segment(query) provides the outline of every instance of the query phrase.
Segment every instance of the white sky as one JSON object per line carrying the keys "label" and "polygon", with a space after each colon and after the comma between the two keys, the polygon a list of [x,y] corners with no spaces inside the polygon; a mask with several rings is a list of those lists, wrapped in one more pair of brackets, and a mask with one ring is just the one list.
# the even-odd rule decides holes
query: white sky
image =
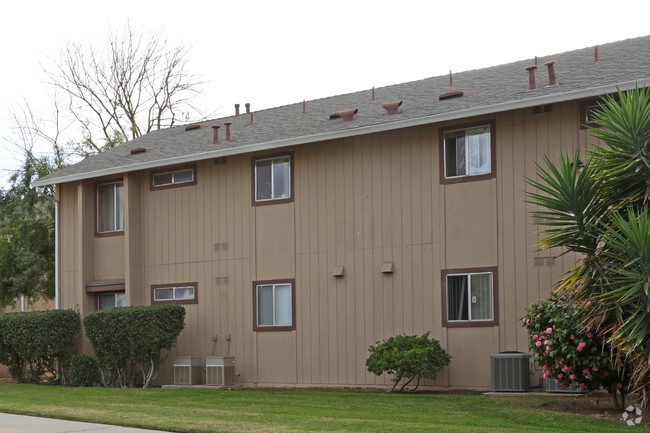
{"label": "white sky", "polygon": [[417,1],[292,0],[186,1],[115,0],[95,2],[66,0],[24,0],[3,3],[0,21],[0,45],[3,61],[0,70],[0,186],[5,184],[8,171],[17,167],[20,161],[15,147],[11,145],[14,124],[9,118],[7,107],[25,99],[44,116],[49,108],[48,99],[51,89],[45,85],[46,75],[43,69],[67,42],[104,41],[110,28],[121,29],[129,22],[134,30],[162,35],[173,45],[181,43],[191,47],[190,62],[194,74],[206,82],[203,95],[195,101],[204,113],[214,112],[217,117],[234,113],[233,104],[250,102],[253,111],[276,106],[446,74],[450,69],[457,72],[566,51],[649,34],[650,0],[572,0],[561,2],[439,0]]}

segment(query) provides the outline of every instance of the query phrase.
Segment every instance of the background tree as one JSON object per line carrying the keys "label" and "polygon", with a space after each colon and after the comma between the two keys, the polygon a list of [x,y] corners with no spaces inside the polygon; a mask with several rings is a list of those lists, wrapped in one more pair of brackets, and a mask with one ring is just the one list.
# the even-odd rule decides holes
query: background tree
{"label": "background tree", "polygon": [[170,46],[167,41],[157,36],[144,37],[135,34],[129,26],[122,32],[111,32],[106,43],[100,46],[70,43],[63,49],[54,71],[49,74],[51,81],[67,104],[67,109],[83,130],[84,139],[72,150],[78,155],[85,157],[157,129],[174,126],[179,120],[186,121],[199,115],[198,111],[192,104],[192,100],[199,91],[200,85],[187,70],[188,50],[182,45]]}
{"label": "background tree", "polygon": [[563,155],[556,165],[546,158],[544,166],[537,165],[538,181],[527,179],[528,183],[540,192],[529,193],[530,202],[541,208],[534,213],[545,221],[540,244],[543,248],[564,247],[568,251],[581,253],[583,257],[559,283],[559,290],[565,292],[584,316],[583,327],[595,329],[612,347],[610,357],[623,373],[631,376],[630,390],[637,392],[644,407],[648,408],[650,393],[650,214],[649,210],[650,188],[650,91],[646,88],[618,93],[618,101],[612,97],[605,97],[595,115],[599,128],[591,128],[592,135],[602,143],[587,151],[588,161],[582,166],[577,152],[573,158]]}

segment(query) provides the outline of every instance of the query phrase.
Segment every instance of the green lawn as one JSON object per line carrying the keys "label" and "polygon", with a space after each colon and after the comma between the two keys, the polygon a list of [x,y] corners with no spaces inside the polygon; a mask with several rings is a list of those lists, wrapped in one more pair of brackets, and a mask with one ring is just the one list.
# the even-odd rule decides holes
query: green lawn
{"label": "green lawn", "polygon": [[[477,395],[433,394],[395,395],[376,393],[305,391],[245,391],[79,388],[0,383],[0,412],[7,412],[184,432],[351,432],[355,431],[378,432],[588,432],[593,433],[601,432],[630,431],[623,422],[587,416],[556,412],[544,409],[557,403],[559,397],[492,397]],[[649,426],[635,426],[633,431],[650,431]]]}

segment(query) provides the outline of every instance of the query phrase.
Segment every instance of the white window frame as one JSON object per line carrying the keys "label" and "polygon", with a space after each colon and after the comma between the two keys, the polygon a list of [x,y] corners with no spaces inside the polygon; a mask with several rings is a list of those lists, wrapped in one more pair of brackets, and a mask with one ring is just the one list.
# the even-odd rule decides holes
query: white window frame
{"label": "white window frame", "polygon": [[[153,188],[159,188],[168,186],[181,185],[185,183],[193,183],[195,180],[195,171],[194,167],[185,167],[177,169],[159,172],[152,173],[152,180],[151,180]],[[192,175],[190,180],[186,180],[176,181],[176,174],[181,172],[185,172],[190,170]],[[156,183],[156,177],[159,176],[166,175],[170,173],[172,178],[170,183]]]}
{"label": "white window frame", "polygon": [[[493,122],[479,123],[473,125],[464,126],[454,129],[445,129],[442,134],[442,147],[443,153],[442,168],[444,175],[444,179],[449,180],[455,180],[478,177],[483,178],[492,176],[495,170],[494,163],[494,143],[492,142],[494,138],[493,128],[494,128]],[[489,170],[485,172],[469,174],[470,169],[469,134],[471,130],[481,129],[479,128],[488,128],[488,135],[489,139],[488,148],[490,153],[488,158],[489,162]],[[464,145],[465,149],[465,174],[455,175],[448,175],[447,170],[447,160],[448,156],[447,151],[447,136],[451,134],[456,134],[464,131],[465,141]]]}
{"label": "white window frame", "polygon": [[[184,284],[172,285],[158,285],[152,286],[152,299],[153,303],[195,303],[197,298],[197,287],[196,283],[182,283]],[[156,291],[169,290],[172,289],[172,298],[168,299],[158,299],[156,296]],[[192,297],[180,297],[179,293],[186,289],[192,289]]]}
{"label": "white window frame", "polygon": [[[118,295],[122,295],[124,298],[124,305],[126,305],[125,292],[110,292],[108,293],[97,293],[97,310],[99,311],[104,310],[110,308],[114,308],[123,307],[116,304],[118,304]],[[113,295],[114,299],[112,307],[102,308],[100,310],[100,298],[103,297],[108,297],[109,295]]]}
{"label": "white window frame", "polygon": [[[293,195],[292,186],[292,162],[293,154],[285,154],[266,158],[254,159],[254,202],[259,203],[269,202],[281,200],[291,200]],[[274,166],[276,160],[285,160],[288,159],[288,170],[289,182],[288,195],[284,197],[280,196],[275,198],[275,191],[274,193],[275,183],[275,173]],[[270,182],[271,186],[271,198],[258,198],[258,163],[271,161],[271,178]]]}
{"label": "white window frame", "polygon": [[[479,322],[493,322],[495,318],[494,280],[494,273],[490,271],[486,271],[482,272],[452,273],[445,274],[446,284],[446,307],[447,322],[452,323]],[[473,298],[471,294],[471,278],[476,275],[490,275],[490,307],[491,317],[487,319],[472,319],[472,310]],[[467,297],[468,303],[467,307],[468,319],[450,319],[449,284],[449,277],[463,276],[467,278],[467,284],[465,288],[467,292]]]}
{"label": "white window frame", "polygon": [[[124,199],[124,183],[122,179],[118,181],[115,181],[98,184],[96,190],[96,230],[98,234],[120,233],[124,231],[124,203],[121,203],[122,207],[122,214],[119,213],[117,189],[118,191],[118,184],[122,189],[122,196]],[[112,225],[110,229],[102,231],[100,229],[100,221],[102,217],[100,197],[100,190],[110,185],[113,185],[113,196],[114,204],[113,202],[114,214],[111,221]]]}

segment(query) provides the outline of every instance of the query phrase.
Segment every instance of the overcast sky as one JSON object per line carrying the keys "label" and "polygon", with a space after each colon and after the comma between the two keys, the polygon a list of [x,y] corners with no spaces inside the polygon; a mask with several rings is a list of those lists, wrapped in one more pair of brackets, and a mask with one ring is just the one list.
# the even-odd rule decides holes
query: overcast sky
{"label": "overcast sky", "polygon": [[16,140],[7,108],[26,99],[43,116],[47,114],[50,89],[45,83],[47,75],[44,70],[68,41],[97,43],[105,40],[110,29],[119,30],[129,23],[136,32],[160,35],[173,45],[181,43],[191,48],[189,63],[193,73],[206,82],[203,93],[196,102],[203,112],[215,113],[217,117],[232,114],[234,103],[251,103],[253,111],[266,108],[445,74],[500,64],[650,34],[650,1],[646,0],[575,0],[561,2],[434,0],[357,1],[349,0],[184,1],[114,0],[105,2],[24,0],[3,3],[0,34],[3,61],[0,70],[0,187],[6,182],[6,174],[20,163],[19,156],[11,142]]}

